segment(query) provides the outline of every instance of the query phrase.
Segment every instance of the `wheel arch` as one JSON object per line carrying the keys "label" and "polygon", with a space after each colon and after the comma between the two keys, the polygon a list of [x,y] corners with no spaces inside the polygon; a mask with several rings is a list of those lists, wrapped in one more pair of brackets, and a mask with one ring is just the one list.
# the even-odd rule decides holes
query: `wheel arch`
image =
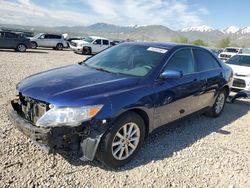
{"label": "wheel arch", "polygon": [[92,54],[92,47],[90,46],[83,46],[83,50],[84,48],[88,48],[90,50],[90,54]]}
{"label": "wheel arch", "polygon": [[27,45],[26,44],[21,42],[22,43],[18,43],[16,47],[16,48],[20,45],[24,45],[27,49]]}
{"label": "wheel arch", "polygon": [[228,95],[225,97],[228,97],[230,92],[230,89],[228,85],[224,85],[222,89],[224,89],[226,91],[226,95]]}
{"label": "wheel arch", "polygon": [[114,120],[115,121],[120,117],[126,114],[131,112],[135,113],[140,116],[143,120],[145,125],[145,135],[146,137],[149,133],[150,121],[149,116],[146,111],[142,110],[144,109],[136,108],[132,108],[134,109],[130,109],[123,112],[117,116]]}

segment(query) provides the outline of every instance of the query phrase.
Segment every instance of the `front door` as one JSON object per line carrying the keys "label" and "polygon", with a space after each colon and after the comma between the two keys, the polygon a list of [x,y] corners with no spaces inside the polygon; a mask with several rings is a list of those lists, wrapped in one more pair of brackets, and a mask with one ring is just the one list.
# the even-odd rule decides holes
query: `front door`
{"label": "front door", "polygon": [[100,39],[95,39],[97,40],[93,41],[93,45],[92,50],[93,53],[97,53],[103,50],[102,40]]}

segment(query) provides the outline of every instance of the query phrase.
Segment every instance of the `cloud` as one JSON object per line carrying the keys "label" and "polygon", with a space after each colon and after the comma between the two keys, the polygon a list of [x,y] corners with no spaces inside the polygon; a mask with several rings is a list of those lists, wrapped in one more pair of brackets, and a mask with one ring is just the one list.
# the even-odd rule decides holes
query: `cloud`
{"label": "cloud", "polygon": [[55,26],[64,25],[72,26],[75,25],[87,25],[99,22],[105,22],[113,24],[124,25],[138,24],[143,25],[164,25],[172,28],[177,29],[189,26],[195,26],[203,24],[202,16],[210,13],[205,7],[192,8],[185,0],[136,0],[138,1],[130,0],[123,0],[119,1],[113,0],[95,0],[87,1],[83,0],[71,1],[65,1],[55,0],[51,4],[49,0],[44,0],[39,3],[35,3],[31,0],[24,0],[12,1],[2,0],[0,8],[1,15],[0,20],[1,23],[33,25]]}

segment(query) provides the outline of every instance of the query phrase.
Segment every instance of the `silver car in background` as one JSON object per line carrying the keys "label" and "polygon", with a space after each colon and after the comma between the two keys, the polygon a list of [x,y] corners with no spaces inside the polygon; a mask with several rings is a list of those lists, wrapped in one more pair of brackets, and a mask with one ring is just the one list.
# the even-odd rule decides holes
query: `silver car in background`
{"label": "silver car in background", "polygon": [[35,36],[30,38],[31,43],[32,47],[32,48],[43,47],[47,47],[52,48],[56,50],[63,50],[63,48],[67,48],[68,46],[67,42],[64,37],[63,35],[52,34],[44,33],[40,33]]}

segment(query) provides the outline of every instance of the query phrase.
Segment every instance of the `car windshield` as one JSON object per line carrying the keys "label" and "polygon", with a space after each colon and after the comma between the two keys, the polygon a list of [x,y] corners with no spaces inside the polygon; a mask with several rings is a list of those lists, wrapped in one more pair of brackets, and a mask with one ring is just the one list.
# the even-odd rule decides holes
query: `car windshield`
{"label": "car windshield", "polygon": [[250,56],[236,55],[234,56],[227,61],[226,63],[234,65],[245,66],[246,66],[250,67]]}
{"label": "car windshield", "polygon": [[239,52],[239,49],[235,48],[225,48],[224,52],[237,53]]}
{"label": "car windshield", "polygon": [[83,39],[85,41],[89,43],[91,43],[94,39],[90,37],[87,37]]}
{"label": "car windshield", "polygon": [[122,74],[134,76],[144,76],[148,74],[160,61],[163,56],[167,51],[166,49],[158,48],[147,46],[130,43],[125,43],[110,48],[92,57],[84,62],[85,65],[94,68],[98,70],[105,71],[118,74]]}

